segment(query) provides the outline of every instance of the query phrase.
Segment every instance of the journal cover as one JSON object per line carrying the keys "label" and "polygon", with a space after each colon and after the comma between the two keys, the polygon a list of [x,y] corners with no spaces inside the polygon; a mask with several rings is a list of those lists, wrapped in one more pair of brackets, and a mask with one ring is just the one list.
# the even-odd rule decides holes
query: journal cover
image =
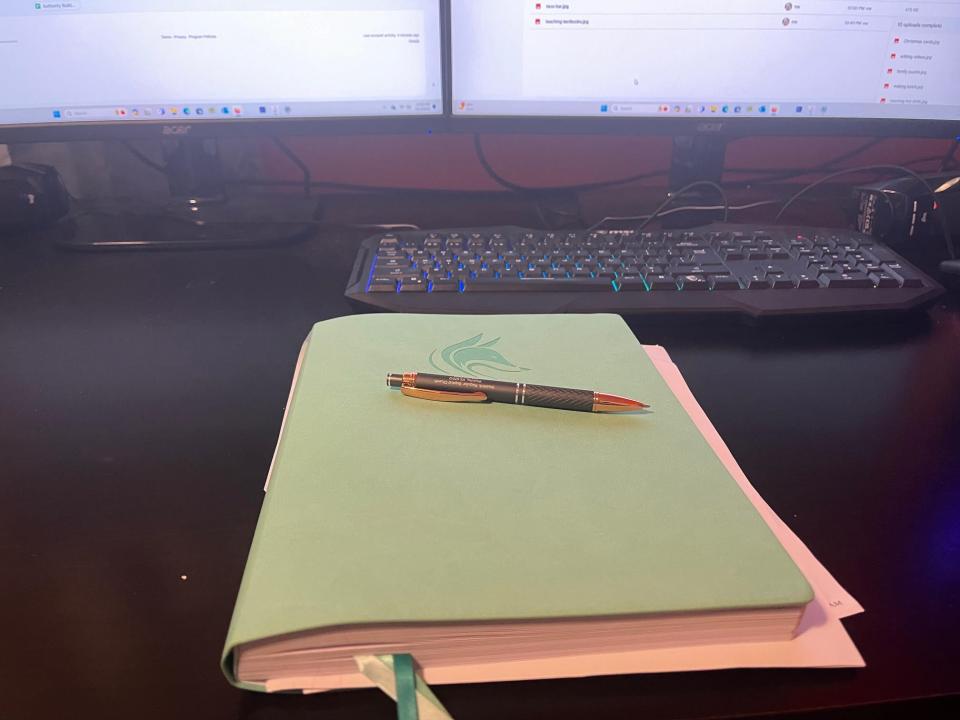
{"label": "journal cover", "polygon": [[[553,619],[801,606],[813,598],[809,585],[681,406],[623,320],[616,315],[494,316],[365,315],[320,322],[307,340],[223,654],[224,671],[234,683],[232,652],[245,643],[314,629],[399,623]],[[419,371],[597,390],[634,398],[652,405],[647,414],[603,415],[499,404],[461,405],[410,399],[384,386],[387,372]]]}

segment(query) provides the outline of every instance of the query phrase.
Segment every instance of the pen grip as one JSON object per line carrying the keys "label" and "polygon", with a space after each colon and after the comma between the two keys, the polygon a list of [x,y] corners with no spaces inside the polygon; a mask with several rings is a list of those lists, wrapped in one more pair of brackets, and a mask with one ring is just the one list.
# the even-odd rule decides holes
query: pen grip
{"label": "pen grip", "polygon": [[541,407],[588,412],[593,411],[594,401],[594,395],[592,391],[551,387],[535,385],[525,385],[525,392],[521,393],[522,404]]}

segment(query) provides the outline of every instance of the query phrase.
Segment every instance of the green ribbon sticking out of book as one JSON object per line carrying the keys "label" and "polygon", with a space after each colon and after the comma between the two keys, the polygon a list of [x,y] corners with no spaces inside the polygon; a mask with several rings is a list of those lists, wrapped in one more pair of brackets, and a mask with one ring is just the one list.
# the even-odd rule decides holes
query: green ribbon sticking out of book
{"label": "green ribbon sticking out of book", "polygon": [[412,656],[408,654],[393,655],[395,681],[397,696],[396,700],[398,707],[398,720],[419,720],[419,714],[417,706],[416,677]]}
{"label": "green ribbon sticking out of book", "polygon": [[398,720],[454,720],[417,671],[412,656],[407,654],[398,655],[372,655],[356,656],[355,661],[359,670],[386,694],[398,703]]}

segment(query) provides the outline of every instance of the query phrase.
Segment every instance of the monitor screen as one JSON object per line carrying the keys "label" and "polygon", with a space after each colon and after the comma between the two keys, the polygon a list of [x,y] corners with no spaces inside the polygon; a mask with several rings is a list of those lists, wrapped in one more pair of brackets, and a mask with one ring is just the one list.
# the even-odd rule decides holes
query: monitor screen
{"label": "monitor screen", "polygon": [[136,0],[6,0],[0,4],[0,127],[108,122],[115,123],[242,121],[249,119],[440,115],[443,111],[440,0]]}
{"label": "monitor screen", "polygon": [[460,116],[680,117],[818,118],[960,120],[960,1],[745,0],[676,0],[653,2],[638,0],[569,0],[565,2],[526,0],[451,0],[453,113]]}

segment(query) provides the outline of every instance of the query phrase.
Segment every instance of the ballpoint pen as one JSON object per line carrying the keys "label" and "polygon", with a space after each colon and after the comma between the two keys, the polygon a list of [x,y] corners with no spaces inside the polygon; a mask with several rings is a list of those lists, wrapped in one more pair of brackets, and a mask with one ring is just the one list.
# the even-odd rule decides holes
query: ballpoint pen
{"label": "ballpoint pen", "polygon": [[404,395],[421,399],[446,402],[495,402],[598,413],[614,413],[633,412],[649,407],[643,403],[620,396],[588,390],[583,390],[451,376],[445,376],[422,373],[389,373],[387,377],[387,387],[399,388]]}

